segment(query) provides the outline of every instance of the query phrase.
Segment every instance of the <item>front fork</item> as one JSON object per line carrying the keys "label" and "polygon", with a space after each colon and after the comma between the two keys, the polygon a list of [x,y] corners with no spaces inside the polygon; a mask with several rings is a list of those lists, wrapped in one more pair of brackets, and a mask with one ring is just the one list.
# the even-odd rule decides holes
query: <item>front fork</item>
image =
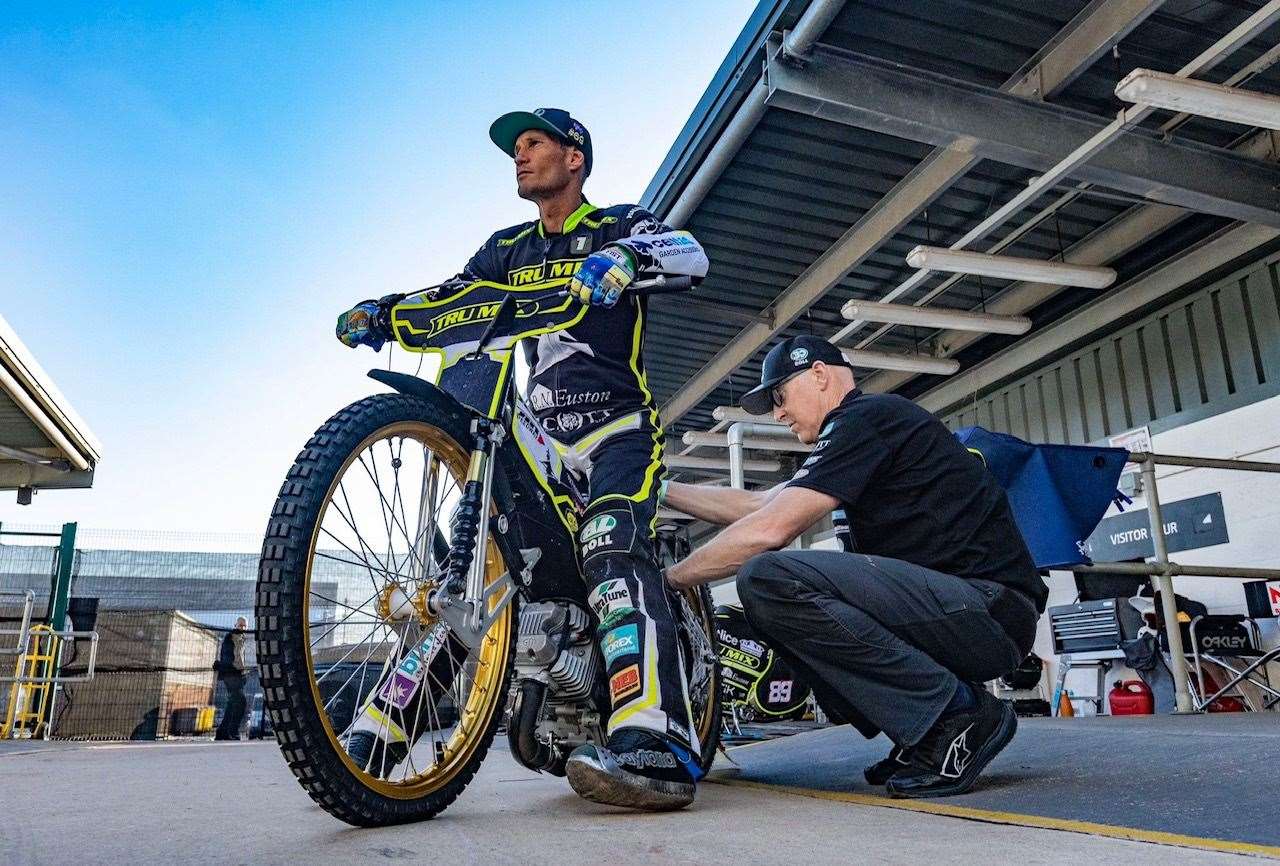
{"label": "front fork", "polygon": [[505,437],[505,429],[501,423],[487,418],[473,420],[476,445],[470,456],[468,471],[463,492],[451,522],[452,537],[444,580],[428,597],[428,609],[451,626],[456,636],[472,650],[476,650],[493,621],[501,615],[516,593],[516,585],[509,570],[496,580],[486,586],[488,543],[493,480],[497,450]]}
{"label": "front fork", "polygon": [[[492,487],[496,453],[506,433],[501,423],[482,418],[472,422],[475,441],[462,496],[451,521],[451,540],[442,577],[426,595],[422,612],[427,630],[422,640],[403,643],[389,660],[378,687],[372,690],[355,718],[352,731],[365,730],[387,738],[389,731],[388,719],[397,708],[401,714],[417,700],[427,680],[427,670],[451,637],[461,642],[471,653],[478,653],[490,629],[518,592],[510,570],[486,585]],[[527,571],[537,560],[512,563]],[[393,740],[413,740],[412,734],[389,737]]]}

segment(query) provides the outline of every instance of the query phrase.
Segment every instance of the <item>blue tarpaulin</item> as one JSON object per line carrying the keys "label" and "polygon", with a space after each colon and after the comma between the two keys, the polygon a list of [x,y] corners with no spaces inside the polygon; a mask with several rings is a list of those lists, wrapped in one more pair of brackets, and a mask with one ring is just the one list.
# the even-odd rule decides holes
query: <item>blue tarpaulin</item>
{"label": "blue tarpaulin", "polygon": [[979,427],[967,427],[956,432],[956,436],[967,448],[981,456],[988,468],[1005,489],[1016,521],[1038,568],[1044,569],[1089,563],[1082,547],[1117,495],[1117,483],[1129,452],[1121,448],[1028,443],[1010,435],[992,432]]}

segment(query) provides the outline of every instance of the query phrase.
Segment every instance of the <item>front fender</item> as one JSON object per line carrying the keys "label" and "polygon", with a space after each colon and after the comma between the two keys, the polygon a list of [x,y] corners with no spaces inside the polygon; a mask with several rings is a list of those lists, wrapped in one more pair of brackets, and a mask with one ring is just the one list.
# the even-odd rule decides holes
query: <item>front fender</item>
{"label": "front fender", "polygon": [[442,405],[463,416],[472,414],[454,398],[432,383],[416,376],[382,369],[373,369],[368,372],[369,377],[390,387],[399,393],[419,397],[434,405]]}

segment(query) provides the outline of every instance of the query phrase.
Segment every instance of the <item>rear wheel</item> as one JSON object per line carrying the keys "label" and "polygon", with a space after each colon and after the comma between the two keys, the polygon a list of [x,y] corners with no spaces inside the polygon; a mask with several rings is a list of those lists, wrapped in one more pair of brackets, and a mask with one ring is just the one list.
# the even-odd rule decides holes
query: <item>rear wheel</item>
{"label": "rear wheel", "polygon": [[[263,548],[257,592],[258,655],[263,687],[276,735],[289,766],[313,799],[335,816],[354,825],[373,826],[427,819],[451,804],[474,776],[500,724],[517,624],[515,599],[499,610],[497,598],[490,601],[490,626],[466,643],[424,603],[440,578],[450,536],[448,523],[467,471],[469,418],[449,401],[386,393],[362,400],[339,412],[317,431],[292,467],[275,503]],[[485,584],[490,587],[507,571],[492,541],[485,552]]]}
{"label": "rear wheel", "polygon": [[709,771],[716,756],[722,730],[721,713],[721,681],[712,598],[706,585],[680,592],[685,620],[697,624],[697,630],[688,627],[686,623],[681,623],[679,633],[685,655],[692,713],[692,721],[700,746],[700,760],[704,771]]}

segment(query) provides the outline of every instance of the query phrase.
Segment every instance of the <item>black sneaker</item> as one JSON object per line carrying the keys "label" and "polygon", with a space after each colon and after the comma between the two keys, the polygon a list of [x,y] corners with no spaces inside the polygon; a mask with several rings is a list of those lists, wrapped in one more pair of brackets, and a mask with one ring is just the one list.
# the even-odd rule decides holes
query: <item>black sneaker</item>
{"label": "black sneaker", "polygon": [[898,772],[910,766],[911,751],[895,744],[887,757],[875,763],[864,768],[864,776],[867,782],[874,786],[883,785]]}
{"label": "black sneaker", "polygon": [[885,785],[893,798],[916,798],[951,796],[969,791],[980,773],[1014,736],[1018,720],[1011,704],[996,698],[984,689],[975,690],[978,706],[971,711],[955,713],[939,720],[912,749],[911,766],[896,773]]}
{"label": "black sneaker", "polygon": [[649,731],[635,728],[621,728],[614,733],[605,747],[594,744],[583,745],[573,751],[565,765],[572,789],[585,799],[602,804],[654,811],[679,809],[693,802],[696,781],[703,774],[694,757],[684,748]]}

